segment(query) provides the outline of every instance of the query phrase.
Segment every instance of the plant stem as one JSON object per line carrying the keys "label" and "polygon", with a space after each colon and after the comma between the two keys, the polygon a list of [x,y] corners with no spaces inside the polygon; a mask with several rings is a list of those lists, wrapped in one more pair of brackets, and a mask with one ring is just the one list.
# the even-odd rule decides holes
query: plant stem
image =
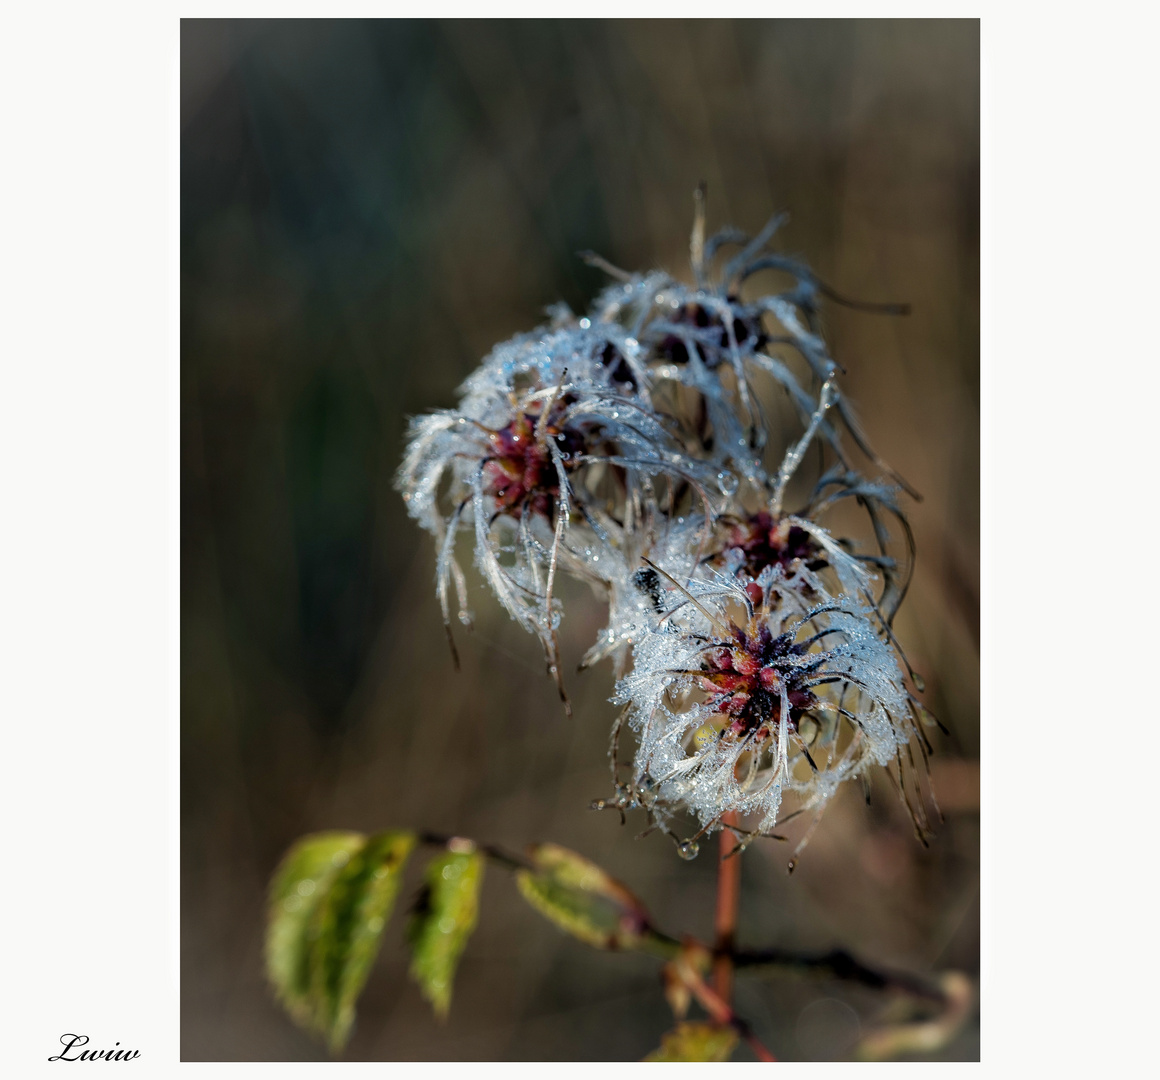
{"label": "plant stem", "polygon": [[[715,929],[716,940],[713,952],[714,997],[727,1004],[731,1002],[732,977],[735,969],[755,973],[765,969],[802,975],[819,975],[858,983],[873,989],[899,992],[937,1004],[946,1004],[947,994],[933,977],[871,967],[841,948],[822,953],[800,953],[780,948],[737,950],[734,941],[739,890],[740,855],[725,858],[739,843],[727,828],[721,832]],[[641,933],[639,949],[670,962],[681,954],[682,942],[655,928],[648,919]],[[494,845],[474,842],[478,852],[509,871],[534,868],[530,860]],[[432,831],[421,831],[418,835],[421,843],[442,847],[461,838]],[[722,818],[723,824],[736,824],[731,814]],[[707,947],[686,935],[684,941]]]}
{"label": "plant stem", "polygon": [[760,1061],[773,1062],[777,1060],[769,1050],[757,1038],[747,1022],[733,1011],[731,1006],[694,974],[687,981],[687,986],[702,1006],[717,1023],[730,1026],[747,1042]]}
{"label": "plant stem", "polygon": [[478,842],[448,834],[421,829],[417,834],[419,841],[425,845],[443,847],[460,840],[472,845],[483,855],[509,870],[533,869],[532,863],[525,857],[508,852],[497,846]]}
{"label": "plant stem", "polygon": [[819,954],[803,954],[781,949],[766,949],[749,951],[735,951],[730,959],[736,968],[752,971],[767,967],[784,972],[827,975],[834,978],[859,983],[872,989],[902,992],[941,1005],[946,1004],[946,995],[943,989],[929,979],[907,973],[869,967],[842,948]]}
{"label": "plant stem", "polygon": [[720,833],[720,858],[719,862],[715,920],[715,955],[713,975],[715,993],[728,1006],[732,999],[733,954],[740,881],[740,854],[729,857],[739,843],[729,827],[736,824],[737,815],[734,810],[721,817],[723,828]]}

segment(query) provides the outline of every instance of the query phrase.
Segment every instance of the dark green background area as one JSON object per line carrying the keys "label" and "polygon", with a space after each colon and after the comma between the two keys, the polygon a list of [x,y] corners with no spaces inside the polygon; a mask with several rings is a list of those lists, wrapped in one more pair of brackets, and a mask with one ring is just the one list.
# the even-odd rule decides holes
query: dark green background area
{"label": "dark green background area", "polygon": [[[914,314],[898,320],[827,308],[826,333],[876,448],[926,495],[912,510],[919,569],[897,627],[913,663],[928,676],[927,702],[953,732],[940,743],[934,778],[947,818],[929,852],[918,846],[882,777],[869,809],[854,790],[835,799],[792,878],[785,875],[786,848],[771,841],[745,855],[741,909],[743,945],[845,946],[892,967],[978,971],[979,41],[978,22],[184,22],[181,53],[182,821],[182,1056],[186,1059],[319,1059],[326,1054],[283,1015],[264,986],[261,958],[265,884],[285,846],[311,829],[419,826],[460,833],[513,847],[548,839],[574,847],[629,883],[669,931],[711,932],[714,878],[712,853],[684,864],[665,840],[586,808],[608,790],[609,668],[568,677],[577,715],[565,720],[534,642],[472,580],[477,633],[459,636],[464,670],[454,674],[438,620],[432,550],[392,488],[407,416],[453,403],[456,387],[495,342],[538,323],[544,306],[561,298],[580,311],[605,280],[575,255],[592,248],[626,268],[662,267],[685,278],[694,184],[709,182],[709,224],[758,229],[775,209],[792,213],[780,241],[847,296],[911,302]],[[671,1023],[653,960],[595,953],[561,936],[520,901],[511,881],[493,869],[485,882],[479,928],[464,955],[448,1025],[439,1025],[406,977],[400,918],[389,928],[347,1052],[348,1059],[640,1059]],[[739,983],[737,1005],[782,1059],[843,1056],[856,1022],[873,1022],[882,1000],[835,984],[766,978]],[[605,615],[592,595],[573,589],[563,627],[563,655],[572,670]],[[978,1058],[977,1020],[941,1056]]]}

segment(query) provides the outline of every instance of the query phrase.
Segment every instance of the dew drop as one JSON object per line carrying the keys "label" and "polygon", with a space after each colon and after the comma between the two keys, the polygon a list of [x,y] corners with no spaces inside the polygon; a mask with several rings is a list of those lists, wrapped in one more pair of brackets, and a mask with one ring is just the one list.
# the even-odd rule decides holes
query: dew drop
{"label": "dew drop", "polygon": [[690,861],[698,856],[699,850],[699,846],[695,841],[689,840],[683,840],[677,846],[679,856],[686,861]]}
{"label": "dew drop", "polygon": [[788,861],[787,869],[787,873],[792,874],[796,866],[796,860],[792,859]]}
{"label": "dew drop", "polygon": [[914,672],[912,675],[913,682],[916,688],[920,693],[925,691],[925,681],[922,676]]}
{"label": "dew drop", "polygon": [[584,317],[579,320],[579,325],[581,329],[587,329],[591,326],[591,322],[589,318]]}
{"label": "dew drop", "polygon": [[737,477],[730,472],[719,472],[717,477],[719,489],[727,496],[731,496],[737,491],[739,484]]}

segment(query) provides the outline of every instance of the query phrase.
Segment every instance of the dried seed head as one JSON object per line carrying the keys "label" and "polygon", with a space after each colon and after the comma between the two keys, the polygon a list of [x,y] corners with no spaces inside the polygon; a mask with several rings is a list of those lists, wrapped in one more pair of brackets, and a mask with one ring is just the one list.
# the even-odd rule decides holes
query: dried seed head
{"label": "dried seed head", "polygon": [[[770,250],[781,216],[752,238],[731,228],[706,238],[700,216],[690,249],[696,282],[691,287],[660,271],[631,275],[590,254],[586,258],[614,278],[583,318],[561,304],[549,310],[550,324],[498,345],[464,383],[456,407],[413,420],[398,483],[411,514],[435,536],[437,593],[449,628],[452,585],[467,623],[466,578],[456,559],[459,533],[473,537],[475,564],[505,609],[540,640],[563,697],[556,629],[563,613],[555,588],[560,572],[588,581],[608,597],[609,619],[582,666],[612,657],[618,678],[615,699],[625,706],[613,737],[615,797],[599,804],[621,811],[642,806],[661,829],[678,810],[690,810],[708,832],[731,810],[751,817],[754,835],[773,828],[785,792],[795,792],[805,808],[821,808],[843,780],[911,754],[911,739],[927,748],[890,623],[909,583],[914,543],[897,498],[902,482],[872,451],[838,385],[840,370],[817,331],[818,298],[833,295],[803,264]],[[836,540],[820,522],[845,499],[864,509],[868,537]],[[815,448],[824,464],[810,495],[794,513],[784,507],[792,479]],[[801,420],[799,429],[772,431],[761,400],[780,387]],[[638,735],[632,780],[622,781],[615,762],[622,722]],[[844,441],[847,437],[889,479],[869,480],[856,469]],[[775,270],[780,290],[747,299],[755,273]],[[776,443],[790,447],[776,470],[766,465],[766,447]],[[696,836],[681,851],[696,853]]]}
{"label": "dried seed head", "polygon": [[655,792],[653,811],[661,815],[688,808],[709,832],[731,811],[757,816],[756,832],[768,832],[776,824],[784,791],[796,791],[808,806],[821,808],[842,781],[857,775],[871,764],[891,761],[914,733],[914,722],[902,675],[891,650],[876,631],[871,611],[843,597],[829,597],[809,607],[802,602],[802,584],[820,594],[821,580],[801,565],[791,577],[769,566],[756,581],[744,575],[689,581],[685,598],[673,605],[634,649],[634,670],[618,684],[615,700],[630,705],[628,723],[639,735],[633,782]]}

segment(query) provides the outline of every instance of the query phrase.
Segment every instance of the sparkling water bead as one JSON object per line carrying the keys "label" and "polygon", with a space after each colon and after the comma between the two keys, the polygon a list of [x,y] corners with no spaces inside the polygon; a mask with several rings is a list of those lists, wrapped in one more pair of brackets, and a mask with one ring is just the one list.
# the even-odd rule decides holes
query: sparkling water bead
{"label": "sparkling water bead", "polygon": [[699,850],[699,846],[696,841],[690,840],[683,840],[677,846],[678,853],[683,860],[690,861],[698,856]]}

